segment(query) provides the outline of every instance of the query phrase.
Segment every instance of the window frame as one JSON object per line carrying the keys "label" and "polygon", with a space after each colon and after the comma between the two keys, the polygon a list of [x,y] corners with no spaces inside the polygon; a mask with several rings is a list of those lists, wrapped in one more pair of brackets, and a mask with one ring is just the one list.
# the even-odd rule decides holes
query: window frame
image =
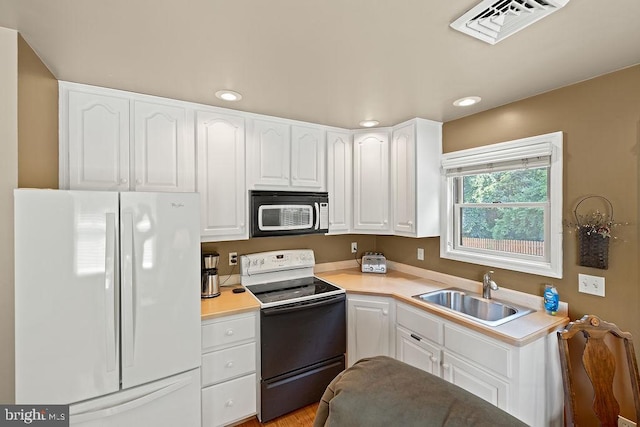
{"label": "window frame", "polygon": [[[557,278],[562,278],[563,273],[562,222],[563,196],[563,132],[555,132],[546,134],[448,153],[442,155],[441,186],[442,192],[440,254],[441,258]],[[485,164],[529,158],[537,152],[545,152],[550,158],[548,207],[545,211],[545,257],[539,257],[475,248],[465,248],[454,244],[460,240],[461,236],[455,210],[460,208],[456,202],[456,182],[460,181],[446,171],[455,169],[459,165],[480,167]]]}

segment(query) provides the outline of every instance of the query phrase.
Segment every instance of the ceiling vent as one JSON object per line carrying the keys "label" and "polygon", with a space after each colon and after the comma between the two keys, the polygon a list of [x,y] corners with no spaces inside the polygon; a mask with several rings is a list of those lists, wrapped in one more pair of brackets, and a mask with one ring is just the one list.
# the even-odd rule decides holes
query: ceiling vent
{"label": "ceiling vent", "polygon": [[570,0],[484,0],[452,23],[450,27],[493,45],[565,6]]}

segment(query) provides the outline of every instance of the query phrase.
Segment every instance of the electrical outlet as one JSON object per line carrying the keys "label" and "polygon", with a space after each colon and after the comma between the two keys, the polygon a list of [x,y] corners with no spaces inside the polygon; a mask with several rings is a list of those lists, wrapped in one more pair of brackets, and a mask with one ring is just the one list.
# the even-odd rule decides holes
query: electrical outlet
{"label": "electrical outlet", "polygon": [[351,242],[351,253],[353,253],[353,254],[357,253],[357,242]]}
{"label": "electrical outlet", "polygon": [[234,266],[237,265],[238,261],[238,256],[237,252],[230,252],[229,255],[229,264],[230,266]]}
{"label": "electrical outlet", "polygon": [[619,415],[618,418],[618,427],[636,427],[637,425],[636,423],[623,417]]}
{"label": "electrical outlet", "polygon": [[424,261],[424,249],[422,248],[417,248],[417,259],[422,261],[423,259]]}
{"label": "electrical outlet", "polygon": [[598,296],[605,297],[605,277],[594,276],[583,274],[578,275],[579,288],[579,292],[586,293]]}

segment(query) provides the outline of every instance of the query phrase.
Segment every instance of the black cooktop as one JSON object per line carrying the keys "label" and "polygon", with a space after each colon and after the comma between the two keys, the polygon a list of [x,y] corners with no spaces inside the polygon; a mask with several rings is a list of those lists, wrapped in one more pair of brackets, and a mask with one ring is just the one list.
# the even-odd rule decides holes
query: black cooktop
{"label": "black cooktop", "polygon": [[334,291],[340,291],[341,289],[316,277],[306,277],[304,278],[287,280],[248,286],[247,288],[264,304],[276,302],[293,300],[299,298],[322,294]]}

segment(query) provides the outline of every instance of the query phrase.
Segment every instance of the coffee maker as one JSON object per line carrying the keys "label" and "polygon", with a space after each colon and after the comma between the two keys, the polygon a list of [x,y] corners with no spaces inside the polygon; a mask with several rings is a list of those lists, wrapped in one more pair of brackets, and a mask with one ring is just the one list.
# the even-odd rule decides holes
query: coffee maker
{"label": "coffee maker", "polygon": [[220,296],[218,270],[217,270],[219,258],[219,253],[203,254],[201,287],[201,298],[210,298]]}

